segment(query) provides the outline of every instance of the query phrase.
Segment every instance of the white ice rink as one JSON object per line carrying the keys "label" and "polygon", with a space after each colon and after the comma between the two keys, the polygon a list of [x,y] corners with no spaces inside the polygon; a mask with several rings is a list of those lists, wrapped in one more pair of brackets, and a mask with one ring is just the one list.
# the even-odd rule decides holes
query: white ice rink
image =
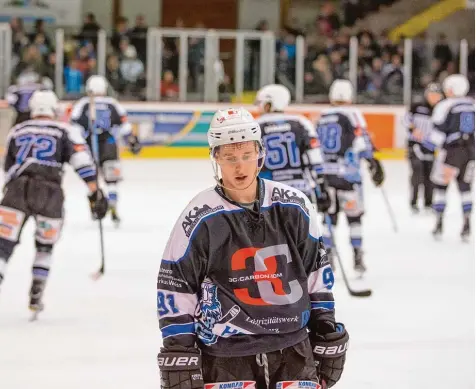
{"label": "white ice rink", "polygon": [[[169,232],[183,208],[197,192],[213,184],[209,161],[124,161],[124,182],[120,188],[120,212],[124,223],[116,230],[109,219],[105,223],[107,268],[105,277],[95,283],[89,275],[99,267],[99,245],[97,225],[90,220],[85,187],[78,177],[68,171],[64,186],[66,191],[66,220],[62,238],[55,249],[52,270],[45,297],[46,308],[38,322],[30,323],[27,306],[31,267],[34,253],[33,225],[29,222],[22,236],[22,242],[11,259],[0,295],[0,389],[159,389],[156,355],[160,343],[156,312],[156,275]],[[352,337],[345,372],[336,389],[379,389],[474,388],[474,259],[474,242],[463,244],[458,237],[462,226],[460,200],[453,187],[450,193],[443,240],[435,243],[430,232],[434,224],[434,215],[410,215],[408,204],[408,168],[405,162],[386,162],[386,188],[397,216],[400,233],[393,232],[381,193],[368,182],[365,188],[366,213],[363,227],[365,258],[369,269],[367,280],[375,292],[370,299],[354,299],[347,294],[338,275],[335,288],[337,318],[345,323]],[[337,231],[341,254],[350,267],[352,262],[346,226]]]}

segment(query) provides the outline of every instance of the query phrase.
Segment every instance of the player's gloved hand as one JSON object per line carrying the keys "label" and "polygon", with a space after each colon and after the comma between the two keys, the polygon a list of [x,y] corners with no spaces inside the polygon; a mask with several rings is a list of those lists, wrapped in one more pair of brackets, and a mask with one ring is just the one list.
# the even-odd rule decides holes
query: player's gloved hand
{"label": "player's gloved hand", "polygon": [[141,151],[142,147],[137,137],[137,136],[131,134],[127,137],[127,141],[130,152],[136,155]]}
{"label": "player's gloved hand", "polygon": [[370,167],[369,166],[371,177],[374,183],[377,187],[383,184],[385,177],[383,169],[379,161],[375,159],[371,159],[370,161],[369,159]]}
{"label": "player's gloved hand", "polygon": [[328,190],[324,188],[321,190],[316,190],[316,204],[319,212],[326,213],[328,213],[327,212],[331,205],[331,199]]}
{"label": "player's gloved hand", "polygon": [[96,191],[91,193],[88,197],[90,204],[90,208],[94,219],[103,219],[107,213],[108,209],[108,202],[107,198],[104,194],[101,189],[97,189]]}
{"label": "player's gloved hand", "polygon": [[346,353],[348,346],[349,336],[343,324],[341,323],[335,323],[328,321],[320,321],[318,325],[317,333],[310,332],[310,340],[313,352],[318,376],[320,380],[325,382],[326,387],[330,388],[338,382],[342,374],[346,358]]}
{"label": "player's gloved hand", "polygon": [[204,385],[201,369],[202,364],[201,355],[198,349],[194,348],[190,348],[183,351],[165,351],[163,348],[158,355],[158,363],[161,374],[161,389],[203,389]]}

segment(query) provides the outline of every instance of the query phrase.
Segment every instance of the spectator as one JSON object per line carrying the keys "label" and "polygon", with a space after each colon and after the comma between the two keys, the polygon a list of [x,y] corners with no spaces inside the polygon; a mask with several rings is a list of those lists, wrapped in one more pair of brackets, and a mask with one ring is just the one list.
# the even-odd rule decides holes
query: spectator
{"label": "spectator", "polygon": [[120,52],[120,45],[121,41],[127,40],[128,42],[130,39],[130,34],[128,26],[128,19],[125,17],[120,17],[117,22],[115,30],[111,39],[111,44],[114,50],[118,53]]}
{"label": "spectator", "polygon": [[179,90],[178,85],[175,83],[174,78],[174,74],[169,70],[168,70],[164,72],[164,74],[163,79],[160,86],[160,93],[161,97],[167,100],[176,100],[178,96]]}
{"label": "spectator", "polygon": [[65,69],[64,73],[65,83],[65,90],[66,94],[74,94],[72,95],[80,94],[82,91],[83,83],[85,78],[83,72],[79,69],[80,62],[76,59],[72,59],[69,64]]}
{"label": "spectator", "polygon": [[391,63],[384,66],[383,71],[384,78],[382,83],[382,87],[383,91],[388,98],[392,98],[396,99],[400,103],[403,96],[403,86],[404,80],[402,66],[402,60],[399,54],[393,54],[391,58]]}
{"label": "spectator", "polygon": [[87,46],[83,46],[79,49],[77,57],[76,67],[83,75],[84,79],[87,79],[92,71],[94,70],[96,63],[95,59],[91,58],[89,50]]}
{"label": "spectator", "polygon": [[53,46],[49,37],[47,33],[46,33],[44,20],[38,18],[35,22],[34,31],[29,36],[30,42],[36,44],[36,43],[38,36],[41,36],[42,45],[46,46],[46,48],[42,50],[45,51],[41,54],[45,55],[51,51],[53,47]]}
{"label": "spectator", "polygon": [[90,12],[85,15],[84,22],[80,34],[78,34],[77,38],[82,41],[89,41],[93,44],[94,48],[97,48],[98,33],[101,28],[99,24],[97,23],[96,18],[94,14]]}
{"label": "spectator", "polygon": [[377,57],[372,60],[371,70],[370,69],[367,87],[366,86],[366,91],[370,93],[374,98],[378,95],[381,90],[383,85],[384,77],[383,71],[384,63],[382,59]]}
{"label": "spectator", "polygon": [[142,62],[137,58],[137,52],[133,45],[129,45],[123,54],[124,56],[120,64],[120,71],[122,76],[126,83],[133,84],[137,83],[139,79],[144,77],[144,66]]}
{"label": "spectator", "polygon": [[332,32],[339,30],[341,26],[341,22],[339,17],[335,10],[334,6],[332,2],[327,2],[326,4],[325,2],[321,8],[320,16],[319,14],[318,19],[319,20],[327,23],[329,27]]}
{"label": "spectator", "polygon": [[123,93],[125,89],[126,82],[122,76],[120,69],[120,64],[117,55],[112,55],[107,59],[106,68],[106,77],[113,90],[119,93]]}
{"label": "spectator", "polygon": [[55,52],[51,52],[48,56],[47,63],[47,68],[48,68],[47,72],[47,76],[52,82],[54,86],[55,81],[56,63],[56,54]]}
{"label": "spectator", "polygon": [[334,78],[330,66],[327,56],[320,54],[317,59],[312,62],[312,70],[305,73],[305,80],[304,89],[306,94],[320,95],[324,95],[328,93],[329,88]]}
{"label": "spectator", "polygon": [[144,15],[140,14],[138,16],[137,14],[134,28],[130,31],[131,43],[136,49],[138,58],[146,64],[147,39],[148,27],[145,21]]}
{"label": "spectator", "polygon": [[46,40],[47,39],[45,35],[41,33],[37,33],[35,37],[33,42],[32,43],[36,46],[40,53],[44,58],[48,58],[47,57],[50,52],[50,48],[47,43]]}
{"label": "spectator", "polygon": [[[192,85],[191,90],[196,91],[198,90],[198,80],[200,73],[203,73],[203,62],[205,54],[205,39],[203,38],[193,37],[189,39],[189,48],[188,67],[190,78]],[[196,28],[199,29],[203,29],[204,27],[203,23],[197,23]]]}
{"label": "spectator", "polygon": [[434,58],[439,60],[444,69],[453,58],[453,54],[449,46],[447,41],[446,36],[444,33],[440,33],[438,37],[438,39],[437,43],[434,48],[433,58],[434,56]]}
{"label": "spectator", "polygon": [[24,49],[22,60],[14,67],[12,74],[12,82],[15,83],[17,78],[24,73],[35,73],[41,78],[48,75],[48,70],[38,49],[35,45],[30,45]]}
{"label": "spectator", "polygon": [[331,52],[330,56],[331,66],[333,74],[333,78],[335,79],[340,78],[347,78],[348,76],[348,66],[343,61],[342,56],[339,51],[336,50]]}
{"label": "spectator", "polygon": [[18,63],[20,59],[23,49],[28,46],[29,42],[29,38],[28,38],[24,29],[23,22],[20,18],[12,18],[10,25],[12,33],[12,48],[13,54],[17,57],[16,62]]}

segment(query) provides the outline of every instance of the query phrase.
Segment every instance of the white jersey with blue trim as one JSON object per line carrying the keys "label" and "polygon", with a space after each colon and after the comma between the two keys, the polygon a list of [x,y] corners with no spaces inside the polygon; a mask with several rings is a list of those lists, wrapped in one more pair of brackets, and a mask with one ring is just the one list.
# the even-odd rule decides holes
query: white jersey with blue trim
{"label": "white jersey with blue trim", "polygon": [[474,100],[469,97],[451,97],[440,101],[435,107],[433,111],[432,118],[434,129],[428,138],[431,142],[444,149],[446,149],[459,140],[466,140],[474,144],[475,118],[475,109]]}
{"label": "white jersey with blue trim", "polygon": [[324,158],[323,171],[326,176],[333,176],[351,183],[361,183],[360,162],[362,158],[369,159],[373,159],[373,146],[367,131],[367,123],[360,110],[351,106],[335,106],[322,111],[320,119],[317,125],[317,132]]}
{"label": "white jersey with blue trim", "polygon": [[72,108],[70,120],[74,123],[80,125],[83,129],[84,137],[89,137],[91,129],[90,128],[91,124],[89,118],[89,108],[91,101],[93,101],[96,115],[95,129],[98,134],[105,133],[109,133],[114,136],[129,136],[132,132],[132,127],[127,118],[127,112],[117,100],[111,97],[103,96],[96,96],[92,98],[86,96],[77,101]]}
{"label": "white jersey with blue trim", "polygon": [[269,352],[292,346],[308,337],[307,328],[313,328],[319,319],[334,320],[334,301],[331,289],[334,279],[323,246],[317,214],[309,200],[302,192],[281,183],[259,179],[259,211],[249,210],[226,198],[219,186],[202,192],[191,201],[178,220],[171,234],[162,259],[157,284],[157,309],[164,348],[168,350],[198,346],[206,353],[219,356],[241,356]]}
{"label": "white jersey with blue trim", "polygon": [[305,117],[301,115],[294,115],[282,113],[268,113],[261,116],[257,120],[261,128],[263,143],[267,152],[264,165],[260,173],[260,177],[284,183],[302,191],[309,196],[311,190],[311,186],[308,179],[304,173],[304,169],[309,169],[313,170],[318,174],[322,174],[322,164],[323,160],[314,125]]}

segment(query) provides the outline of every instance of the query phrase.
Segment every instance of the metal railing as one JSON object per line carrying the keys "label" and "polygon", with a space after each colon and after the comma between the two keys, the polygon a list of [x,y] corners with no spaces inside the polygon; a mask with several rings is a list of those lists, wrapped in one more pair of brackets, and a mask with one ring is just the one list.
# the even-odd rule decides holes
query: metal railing
{"label": "metal railing", "polygon": [[[190,96],[189,83],[190,39],[201,39],[204,44],[204,50],[202,54],[203,86],[199,92],[201,96],[198,100],[208,102],[219,102],[220,73],[223,68],[220,47],[221,40],[231,40],[234,48],[230,50],[227,69],[233,69],[232,76],[233,94],[239,102],[245,91],[245,78],[250,69],[250,64],[245,62],[250,56],[250,42],[259,42],[253,47],[259,47],[259,54],[253,64],[256,65],[255,80],[253,90],[270,83],[281,82],[290,88],[295,102],[300,103],[309,102],[309,95],[306,91],[305,79],[306,75],[307,47],[303,37],[296,37],[294,57],[285,59],[286,72],[279,68],[280,58],[277,52],[277,40],[272,32],[229,30],[181,29],[150,28],[147,35],[147,60],[145,64],[145,73],[146,85],[143,98],[152,101],[161,101],[161,83],[163,82],[165,50],[164,45],[165,40],[172,40],[177,43],[178,69],[178,95],[175,101],[187,102]],[[8,24],[0,24],[0,94],[4,95],[10,82],[10,73],[12,65],[12,36]],[[397,89],[395,101],[407,105],[411,103],[413,92],[412,64],[413,44],[411,39],[406,39],[404,43],[403,64],[400,70],[403,78],[403,87]],[[65,35],[63,29],[57,29],[55,33],[56,60],[54,76],[55,89],[58,96],[64,97]],[[358,93],[359,61],[359,43],[356,37],[351,37],[348,49],[348,69],[345,74],[355,87],[356,98]],[[102,30],[98,33],[96,50],[97,66],[95,70],[100,75],[107,75],[107,58],[110,53],[107,34]],[[468,70],[467,60],[469,47],[466,39],[459,42],[459,72],[467,76]]]}

